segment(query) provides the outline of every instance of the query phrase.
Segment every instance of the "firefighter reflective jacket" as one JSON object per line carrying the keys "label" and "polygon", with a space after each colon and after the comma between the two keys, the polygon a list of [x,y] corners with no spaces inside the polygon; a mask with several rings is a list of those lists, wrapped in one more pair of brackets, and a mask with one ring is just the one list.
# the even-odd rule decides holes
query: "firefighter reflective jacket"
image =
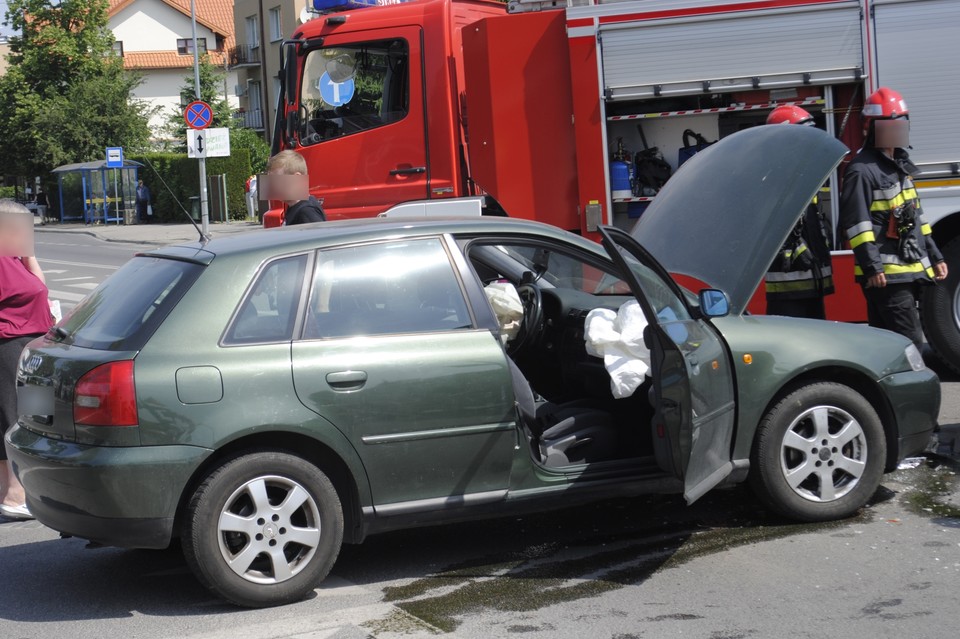
{"label": "firefighter reflective jacket", "polygon": [[834,293],[831,263],[829,233],[816,198],[814,198],[781,248],[765,277],[765,287],[767,299],[806,299],[820,297]]}
{"label": "firefighter reflective jacket", "polygon": [[931,235],[932,229],[924,220],[920,202],[911,177],[918,171],[904,150],[898,149],[893,160],[879,150],[864,147],[849,165],[844,176],[840,204],[840,225],[845,232],[856,259],[855,274],[858,282],[863,283],[871,276],[884,272],[888,283],[904,283],[916,281],[932,282],[934,275],[932,265],[944,260]]}

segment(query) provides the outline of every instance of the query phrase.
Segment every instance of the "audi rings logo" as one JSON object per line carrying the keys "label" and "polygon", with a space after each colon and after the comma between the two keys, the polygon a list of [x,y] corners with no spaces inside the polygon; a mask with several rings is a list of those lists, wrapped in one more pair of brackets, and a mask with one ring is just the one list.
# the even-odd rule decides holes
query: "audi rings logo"
{"label": "audi rings logo", "polygon": [[38,370],[42,362],[42,356],[35,354],[24,359],[21,364],[21,370],[26,374],[33,374]]}

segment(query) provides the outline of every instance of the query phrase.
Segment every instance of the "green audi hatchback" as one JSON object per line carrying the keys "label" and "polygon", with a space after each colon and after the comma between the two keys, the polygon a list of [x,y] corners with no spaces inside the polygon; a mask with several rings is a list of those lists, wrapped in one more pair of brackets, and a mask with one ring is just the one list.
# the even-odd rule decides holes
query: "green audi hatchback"
{"label": "green audi hatchback", "polygon": [[[922,451],[934,429],[940,401],[939,381],[907,339],[896,334],[855,325],[745,314],[746,304],[800,213],[847,149],[824,133],[803,127],[759,127],[728,137],[685,164],[630,233],[602,226],[602,245],[536,222],[484,217],[402,217],[305,225],[159,249],[139,254],[96,289],[47,335],[30,343],[22,355],[18,377],[25,413],[4,441],[35,517],[55,530],[109,545],[164,549],[177,537],[198,580],[227,600],[243,606],[270,606],[299,600],[327,576],[343,543],[358,543],[371,534],[412,526],[557,508],[613,496],[676,492],[692,502],[717,485],[749,481],[767,508],[802,521],[845,518],[862,507],[901,458]],[[599,356],[587,319],[632,309],[633,347]],[[516,292],[516,317],[503,313],[503,292]]]}

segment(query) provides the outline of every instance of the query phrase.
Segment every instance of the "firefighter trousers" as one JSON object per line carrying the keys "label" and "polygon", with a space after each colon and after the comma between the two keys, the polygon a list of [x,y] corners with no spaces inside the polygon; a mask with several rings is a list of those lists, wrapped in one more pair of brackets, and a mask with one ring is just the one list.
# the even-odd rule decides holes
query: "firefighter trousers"
{"label": "firefighter trousers", "polygon": [[768,297],[766,314],[784,316],[815,319],[825,319],[824,297],[820,296],[798,299],[781,299]]}
{"label": "firefighter trousers", "polygon": [[922,347],[924,339],[917,306],[918,284],[914,282],[909,283],[891,284],[881,288],[863,288],[867,304],[869,325],[897,332],[911,340],[918,348]]}

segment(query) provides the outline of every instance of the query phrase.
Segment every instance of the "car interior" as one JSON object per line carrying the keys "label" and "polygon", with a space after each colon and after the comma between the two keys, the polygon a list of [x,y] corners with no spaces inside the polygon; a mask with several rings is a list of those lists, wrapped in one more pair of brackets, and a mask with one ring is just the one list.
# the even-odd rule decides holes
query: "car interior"
{"label": "car interior", "polygon": [[626,283],[614,275],[581,260],[536,246],[473,244],[467,250],[470,263],[483,285],[506,281],[515,285],[523,303],[524,316],[520,330],[505,346],[522,423],[535,461],[550,468],[652,456],[652,424],[654,413],[649,397],[652,382],[649,377],[628,397],[616,400],[611,391],[611,381],[602,359],[587,353],[584,335],[586,316],[595,308],[616,309],[633,298]]}

